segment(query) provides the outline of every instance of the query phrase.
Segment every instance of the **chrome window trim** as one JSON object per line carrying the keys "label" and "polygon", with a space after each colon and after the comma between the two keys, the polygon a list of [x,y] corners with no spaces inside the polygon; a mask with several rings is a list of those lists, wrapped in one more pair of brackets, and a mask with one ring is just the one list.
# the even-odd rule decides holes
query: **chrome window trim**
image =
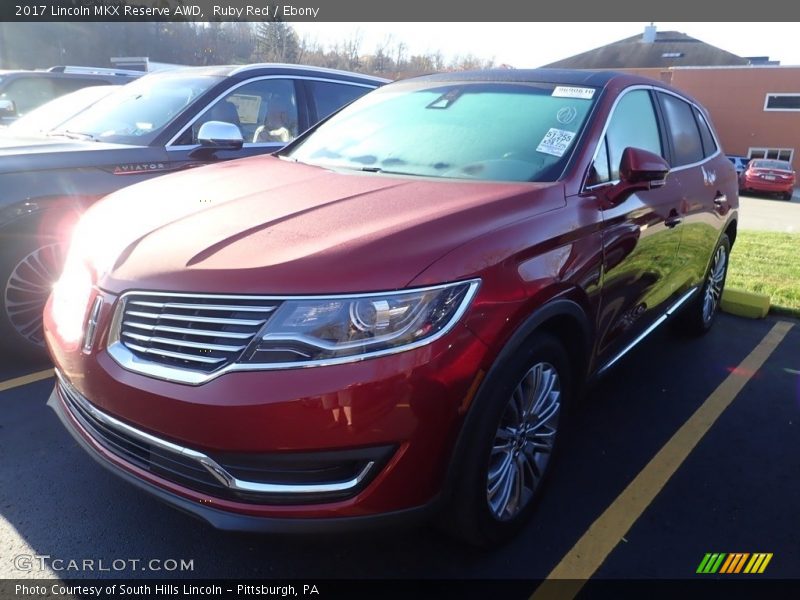
{"label": "chrome window trim", "polygon": [[[258,81],[273,79],[294,80],[307,80],[328,82],[349,85],[371,89],[377,89],[378,85],[373,86],[365,83],[357,83],[319,77],[315,77],[286,74],[277,74],[253,77],[238,83],[226,89],[210,102],[199,112],[174,136],[167,142],[166,147],[176,149],[189,149],[198,147],[200,145],[187,145],[173,146],[174,142],[178,139],[202,116],[224,97],[243,86]],[[257,147],[262,144],[245,142],[245,147]],[[298,118],[300,114],[300,108],[298,105]],[[282,147],[286,144],[278,144]],[[238,73],[238,70],[231,73]]]}
{"label": "chrome window trim", "polygon": [[[476,278],[468,280],[418,288],[359,293],[343,294],[276,296],[255,296],[178,293],[146,291],[127,291],[117,299],[110,328],[106,350],[113,360],[125,370],[162,380],[194,386],[201,385],[230,372],[265,371],[299,369],[333,366],[383,357],[416,349],[435,342],[450,332],[462,317],[472,302],[480,286],[481,280]],[[412,294],[442,289],[459,284],[469,284],[468,289],[459,307],[444,327],[433,335],[406,345],[357,355],[319,360],[277,363],[231,363],[216,371],[208,373],[154,363],[142,359],[129,350],[120,339],[122,316],[127,297],[132,295],[171,296],[185,297],[266,300],[280,302],[299,300],[320,300],[365,298],[383,294]]]}
{"label": "chrome window trim", "polygon": [[[374,76],[353,73],[347,71],[329,68],[285,63],[257,63],[253,64],[243,65],[232,70],[228,75],[231,76],[248,72],[253,70],[282,68],[304,71],[310,71],[316,73],[324,73],[332,75],[351,77],[356,77],[373,81],[376,83],[390,83],[391,80]],[[370,84],[363,84],[368,86]]]}
{"label": "chrome window trim", "polygon": [[[188,458],[198,463],[223,485],[231,490],[250,493],[263,494],[300,495],[348,491],[358,486],[364,479],[375,465],[375,461],[369,461],[365,466],[354,478],[344,481],[316,484],[280,484],[248,481],[236,478],[210,457],[203,453],[165,440],[140,430],[109,415],[96,407],[65,379],[62,373],[57,368],[55,372],[64,394],[70,397],[65,403],[73,419],[77,420],[69,406],[69,400],[73,401],[107,427],[119,430],[139,441],[155,446],[162,450]],[[96,439],[82,427],[92,440]],[[124,458],[112,453],[123,462]]]}
{"label": "chrome window trim", "polygon": [[619,183],[619,180],[598,183],[591,186],[586,185],[588,170],[597,158],[602,141],[605,137],[610,123],[616,112],[619,103],[624,96],[630,92],[638,90],[647,90],[669,94],[698,109],[708,125],[716,146],[716,151],[701,161],[677,167],[671,167],[668,174],[699,166],[715,158],[721,154],[721,145],[715,131],[711,126],[702,106],[677,93],[659,86],[644,84],[637,84],[626,88],[619,94],[612,105],[598,140],[590,162],[584,175],[584,182],[581,193],[585,193],[606,185]]}

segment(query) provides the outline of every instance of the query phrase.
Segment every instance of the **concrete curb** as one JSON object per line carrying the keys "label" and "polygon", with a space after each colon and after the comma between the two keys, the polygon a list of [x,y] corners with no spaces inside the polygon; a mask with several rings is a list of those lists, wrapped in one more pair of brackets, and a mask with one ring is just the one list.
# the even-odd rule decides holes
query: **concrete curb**
{"label": "concrete curb", "polygon": [[721,309],[726,312],[735,315],[743,317],[756,319],[763,318],[768,314],[771,300],[769,295],[745,291],[736,289],[726,288],[723,292],[721,303]]}

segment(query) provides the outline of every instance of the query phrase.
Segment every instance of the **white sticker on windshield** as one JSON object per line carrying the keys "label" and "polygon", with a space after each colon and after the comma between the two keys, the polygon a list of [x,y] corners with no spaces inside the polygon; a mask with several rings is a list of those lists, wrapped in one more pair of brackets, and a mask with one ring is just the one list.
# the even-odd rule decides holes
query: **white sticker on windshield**
{"label": "white sticker on windshield", "polygon": [[552,97],[589,99],[592,99],[595,92],[594,88],[567,86],[557,86],[552,93]]}
{"label": "white sticker on windshield", "polygon": [[575,132],[568,131],[555,128],[550,128],[536,149],[536,151],[559,157],[563,156],[566,151],[569,147],[575,135]]}

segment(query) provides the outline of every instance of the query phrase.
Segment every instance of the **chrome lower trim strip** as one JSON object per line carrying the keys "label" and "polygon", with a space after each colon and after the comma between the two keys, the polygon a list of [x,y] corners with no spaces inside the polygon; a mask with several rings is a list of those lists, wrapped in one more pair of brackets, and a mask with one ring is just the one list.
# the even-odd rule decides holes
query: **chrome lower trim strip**
{"label": "chrome lower trim strip", "polygon": [[71,414],[70,401],[75,403],[97,420],[107,427],[121,431],[129,436],[167,452],[170,452],[195,461],[203,467],[227,488],[237,491],[251,493],[298,495],[343,492],[353,489],[361,483],[375,465],[374,461],[368,462],[358,475],[350,480],[315,484],[279,484],[249,481],[237,479],[211,458],[203,453],[172,443],[137,429],[101,411],[92,404],[66,380],[57,369],[56,374],[61,392],[69,396],[66,406]]}
{"label": "chrome lower trim strip", "polygon": [[597,372],[598,377],[615,364],[632,349],[648,336],[673,314],[699,290],[699,286],[695,286],[682,296],[666,310],[664,314],[660,317],[601,368]]}

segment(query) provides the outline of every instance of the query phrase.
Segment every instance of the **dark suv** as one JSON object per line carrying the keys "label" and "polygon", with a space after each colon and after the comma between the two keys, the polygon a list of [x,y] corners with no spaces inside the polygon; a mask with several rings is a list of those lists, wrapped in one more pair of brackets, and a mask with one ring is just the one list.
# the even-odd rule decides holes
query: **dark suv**
{"label": "dark suv", "polygon": [[25,139],[1,138],[0,145],[0,292],[3,309],[0,313],[0,346],[22,353],[43,352],[41,314],[46,298],[63,262],[62,248],[70,226],[85,207],[114,190],[167,173],[212,162],[275,152],[311,125],[387,80],[335,70],[288,65],[265,64],[259,65],[176,69],[147,75],[110,94],[43,137]]}
{"label": "dark suv", "polygon": [[279,153],[175,174],[123,190],[93,206],[81,221],[62,276],[45,310],[45,333],[59,379],[50,401],[79,442],[104,465],[165,501],[225,529],[310,530],[393,520],[438,512],[456,534],[476,543],[492,543],[513,534],[531,513],[561,436],[566,406],[578,396],[587,380],[604,372],[673,314],[695,333],[707,331],[715,320],[737,224],[736,172],[722,153],[705,111],[693,99],[657,81],[610,72],[543,70],[444,74],[392,83],[356,101]]}
{"label": "dark suv", "polygon": [[132,72],[103,69],[55,67],[45,71],[20,70],[16,71],[0,71],[0,125],[6,125],[41,105],[63,95],[85,87],[103,85],[122,85],[133,81],[140,75]]}

